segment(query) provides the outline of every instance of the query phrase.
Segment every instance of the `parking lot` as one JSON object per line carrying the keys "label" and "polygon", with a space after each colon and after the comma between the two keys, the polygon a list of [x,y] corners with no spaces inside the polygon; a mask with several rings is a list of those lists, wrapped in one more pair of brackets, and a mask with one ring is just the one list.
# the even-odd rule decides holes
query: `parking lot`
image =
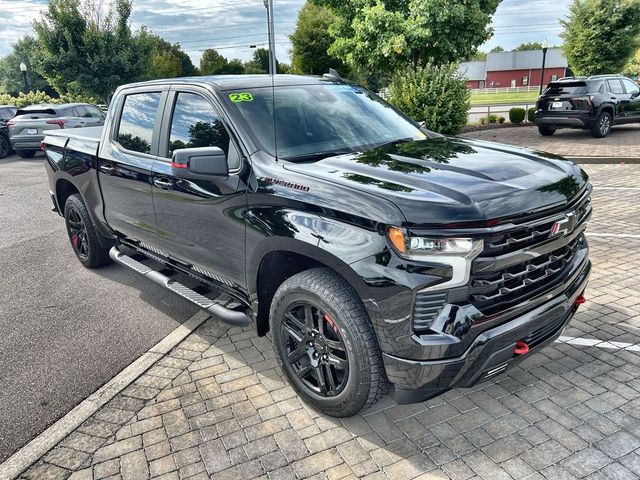
{"label": "parking lot", "polygon": [[[640,199],[640,165],[583,165],[594,183],[594,213],[588,232],[594,266],[586,301],[558,342],[527,359],[507,373],[472,389],[454,390],[421,404],[399,405],[388,395],[363,414],[341,420],[319,415],[300,403],[278,368],[268,338],[258,338],[252,330],[231,329],[210,318],[22,475],[27,479],[71,479],[127,478],[200,479],[288,478],[498,479],[640,478],[640,225],[637,216]],[[21,161],[0,161],[0,249],[0,274],[6,282],[0,297],[2,313],[0,346],[0,416],[12,422],[1,422],[4,457],[82,400],[193,313],[178,299],[139,282],[133,274],[116,265],[97,271],[82,270],[66,244],[63,222],[48,210],[47,185],[40,159]]]}

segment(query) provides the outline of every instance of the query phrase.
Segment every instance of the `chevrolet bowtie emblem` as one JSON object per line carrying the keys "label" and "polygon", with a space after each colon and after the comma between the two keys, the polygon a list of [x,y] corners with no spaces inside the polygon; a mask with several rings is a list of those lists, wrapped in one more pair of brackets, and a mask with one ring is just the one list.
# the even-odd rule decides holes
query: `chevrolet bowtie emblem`
{"label": "chevrolet bowtie emblem", "polygon": [[551,230],[550,237],[553,237],[561,235],[564,236],[569,235],[575,228],[577,221],[577,217],[575,212],[571,212],[566,214],[564,219],[559,220],[555,222]]}

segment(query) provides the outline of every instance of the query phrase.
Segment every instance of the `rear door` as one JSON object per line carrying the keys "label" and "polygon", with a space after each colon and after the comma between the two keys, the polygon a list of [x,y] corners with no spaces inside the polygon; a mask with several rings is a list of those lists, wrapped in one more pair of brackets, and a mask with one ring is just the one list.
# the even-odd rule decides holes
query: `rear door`
{"label": "rear door", "polygon": [[155,217],[151,190],[152,168],[158,152],[158,138],[164,105],[168,88],[156,87],[123,92],[118,98],[113,122],[106,126],[108,135],[101,145],[99,163],[99,179],[104,201],[105,217],[109,225],[120,235],[153,244],[156,239]]}
{"label": "rear door", "polygon": [[[184,86],[171,91],[167,101],[163,134],[159,150],[159,159],[154,165],[152,190],[157,222],[159,247],[165,252],[192,265],[207,275],[234,286],[245,287],[245,226],[243,214],[247,204],[245,180],[248,176],[249,165],[243,158],[239,145],[213,95],[204,89]],[[214,146],[221,148],[226,153],[229,170],[228,176],[210,176],[200,175],[196,178],[183,169],[172,168],[171,158],[174,151],[184,148]]]}

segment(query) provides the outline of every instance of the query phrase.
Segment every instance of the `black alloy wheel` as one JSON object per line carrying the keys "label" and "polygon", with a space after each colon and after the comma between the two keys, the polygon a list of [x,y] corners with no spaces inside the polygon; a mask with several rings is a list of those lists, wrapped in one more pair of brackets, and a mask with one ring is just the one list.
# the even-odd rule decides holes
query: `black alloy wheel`
{"label": "black alloy wheel", "polygon": [[596,138],[604,138],[610,133],[612,125],[612,116],[607,112],[602,112],[598,117],[594,125],[591,130],[592,136]]}
{"label": "black alloy wheel", "polygon": [[270,307],[269,322],[273,345],[279,364],[292,387],[307,404],[325,414],[337,417],[349,417],[368,407],[380,398],[388,387],[378,341],[371,321],[360,297],[346,280],[327,268],[317,267],[291,276],[280,285],[275,293]]}
{"label": "black alloy wheel", "polygon": [[85,267],[92,268],[96,268],[101,267],[110,263],[109,248],[100,244],[99,234],[96,230],[94,225],[80,194],[75,194],[68,197],[65,204],[64,211],[65,224],[67,229],[68,236],[74,252],[79,260]]}
{"label": "black alloy wheel", "polygon": [[302,383],[311,391],[323,397],[334,397],[344,390],[349,374],[349,362],[346,347],[337,325],[327,313],[317,306],[304,302],[299,302],[291,306],[286,313],[281,325],[282,343],[285,347],[287,355],[286,360]]}
{"label": "black alloy wheel", "polygon": [[10,143],[8,139],[4,134],[0,134],[0,159],[3,159],[10,155],[11,150]]}
{"label": "black alloy wheel", "polygon": [[89,250],[87,238],[87,229],[81,216],[74,206],[71,206],[67,212],[67,223],[70,240],[75,253],[82,260],[88,260]]}

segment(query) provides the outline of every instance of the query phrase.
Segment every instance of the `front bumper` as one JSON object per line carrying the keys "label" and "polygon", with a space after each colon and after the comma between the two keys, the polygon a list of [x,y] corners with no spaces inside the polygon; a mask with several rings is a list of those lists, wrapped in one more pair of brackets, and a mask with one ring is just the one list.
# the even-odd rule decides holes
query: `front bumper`
{"label": "front bumper", "polygon": [[[577,308],[576,298],[583,293],[586,287],[591,268],[591,263],[587,260],[582,268],[562,292],[551,300],[526,313],[507,322],[485,331],[478,336],[464,353],[459,357],[436,360],[411,360],[384,353],[383,358],[388,379],[395,385],[396,400],[405,403],[420,401],[453,387],[468,387],[499,374],[522,359],[552,342],[560,335],[573,316]],[[525,340],[531,347],[529,353],[524,355],[514,355],[515,343],[520,340]]]}

